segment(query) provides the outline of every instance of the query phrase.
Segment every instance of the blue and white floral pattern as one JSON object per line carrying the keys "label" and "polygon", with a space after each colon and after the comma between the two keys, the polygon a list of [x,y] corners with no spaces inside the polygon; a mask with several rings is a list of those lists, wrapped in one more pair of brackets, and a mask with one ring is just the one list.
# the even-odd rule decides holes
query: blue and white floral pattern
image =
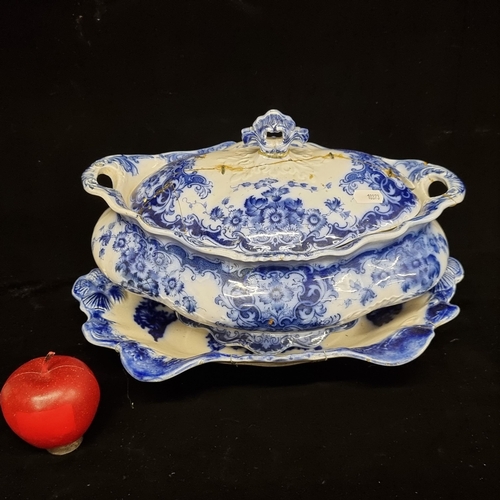
{"label": "blue and white floral pattern", "polygon": [[[178,357],[168,349],[167,345],[160,345],[162,338],[154,343],[155,349],[138,340],[139,336],[130,325],[135,325],[139,332],[143,331],[142,325],[136,323],[134,316],[142,299],[122,290],[117,294],[116,285],[112,283],[97,269],[78,279],[73,288],[73,294],[88,318],[82,329],[88,341],[97,345],[118,350],[125,368],[132,376],[141,381],[163,381],[204,363],[215,362],[276,366],[341,357],[349,357],[387,366],[396,366],[412,361],[426,349],[433,337],[435,328],[453,319],[459,312],[458,307],[449,303],[456,289],[456,285],[463,277],[463,269],[456,259],[450,258],[446,272],[438,284],[426,296],[423,304],[418,311],[409,302],[408,307],[409,312],[406,316],[406,304],[391,310],[372,315],[372,330],[365,334],[370,338],[378,338],[378,321],[388,332],[381,340],[358,347],[328,347],[328,336],[322,343],[311,349],[297,349],[280,354],[256,354],[238,348],[228,347],[214,341],[204,328],[191,330],[189,334],[193,340],[198,339],[206,345],[202,353],[198,349],[190,356]],[[155,304],[148,309],[153,315],[147,319],[149,324],[162,324],[162,312],[169,312],[167,307]],[[120,304],[120,315],[124,322],[118,323],[109,318],[116,318],[116,306]],[[107,300],[95,300],[96,293],[105,296]],[[160,319],[154,318],[156,310]]]}
{"label": "blue and white floral pattern", "polygon": [[[211,194],[214,184],[196,170],[196,158],[181,159],[167,165],[147,179],[136,189],[131,198],[131,207],[149,226],[173,231],[175,235],[192,242],[211,243],[219,247],[234,249],[249,254],[271,255],[285,252],[290,253],[307,254],[326,247],[337,247],[382,228],[385,224],[404,219],[405,215],[415,210],[418,200],[399,178],[387,176],[383,169],[390,171],[390,166],[378,158],[349,150],[349,155],[355,168],[340,180],[339,186],[351,197],[358,188],[377,190],[383,194],[383,201],[371,210],[366,210],[360,218],[352,214],[338,197],[325,198],[322,207],[313,199],[313,207],[306,202],[301,193],[319,191],[317,186],[292,180],[282,183],[277,179],[267,178],[254,182],[245,182],[232,188],[233,192],[244,186],[251,194],[243,199],[228,196],[215,206],[203,201]],[[190,207],[202,205],[201,213],[183,213],[179,208],[180,198]]]}
{"label": "blue and white floral pattern", "polygon": [[93,271],[77,280],[73,287],[72,293],[80,302],[81,308],[88,314],[88,320],[85,325],[92,333],[92,340],[100,345],[107,346],[110,342],[113,346],[120,337],[114,334],[113,323],[102,316],[112,308],[115,303],[123,301],[127,293],[123,288],[113,283],[98,269],[94,269]]}
{"label": "blue and white floral pattern", "polygon": [[228,310],[227,315],[231,325],[240,329],[266,331],[286,331],[309,330],[328,327],[338,324],[342,315],[338,313],[332,313],[327,310],[326,304],[336,299],[338,294],[332,281],[315,279],[306,267],[295,269],[275,267],[254,270],[246,275],[245,281],[226,280],[222,288],[222,293],[216,297],[215,303]]}
{"label": "blue and white floral pattern", "polygon": [[143,299],[135,309],[134,316],[133,315],[134,320],[140,327],[144,329],[153,337],[155,341],[163,337],[166,327],[175,320],[178,318],[175,313],[162,304],[148,299]]}
{"label": "blue and white floral pattern", "polygon": [[367,314],[366,318],[376,326],[382,326],[392,321],[402,311],[403,305],[401,304],[395,304],[397,305],[389,306],[384,308],[378,309]]}
{"label": "blue and white floral pattern", "polygon": [[[345,262],[338,263],[318,269],[312,264],[304,264],[296,267],[280,266],[260,266],[247,273],[244,280],[226,279],[222,287],[222,292],[216,299],[216,303],[228,309],[227,318],[241,329],[267,331],[300,331],[331,327],[355,318],[349,316],[350,307],[366,313],[380,303],[380,296],[385,297],[384,290],[395,285],[407,298],[417,296],[432,287],[438,280],[442,272],[440,260],[447,257],[447,246],[443,237],[426,235],[425,231],[409,234],[393,245],[378,251],[366,252]],[[341,294],[343,299],[348,302],[341,306],[338,299]]]}
{"label": "blue and white floral pattern", "polygon": [[181,159],[168,164],[141,184],[131,197],[131,208],[141,214],[144,219],[153,226],[177,230],[183,229],[187,226],[192,227],[177,210],[178,201],[181,195],[185,194],[186,189],[192,189],[197,198],[204,199],[209,195],[213,186],[205,177],[193,170],[194,158]]}
{"label": "blue and white floral pattern", "polygon": [[[106,199],[112,209],[123,215],[134,219],[147,232],[173,238],[193,250],[250,262],[265,261],[307,260],[332,255],[347,255],[352,251],[372,242],[393,240],[415,225],[432,221],[446,208],[462,201],[465,190],[460,180],[445,168],[413,160],[394,161],[350,150],[330,150],[308,142],[308,130],[296,127],[292,119],[276,110],[272,110],[256,120],[253,126],[242,131],[242,143],[228,142],[200,150],[152,155],[114,155],[95,162],[82,176],[85,189]],[[431,180],[443,180],[448,186],[447,193],[431,199],[425,191]],[[377,191],[380,196],[377,203],[362,204],[355,195],[360,190]],[[101,173],[108,174],[115,181],[112,189],[99,185],[96,177]]]}
{"label": "blue and white floral pattern", "polygon": [[113,283],[101,273],[96,270],[88,275],[86,279],[80,279],[74,287],[74,292],[78,294],[82,299],[82,303],[88,310],[105,312],[110,308],[112,303],[122,301],[125,295],[125,290],[120,286]]}
{"label": "blue and white floral pattern", "polygon": [[[347,150],[331,150],[308,142],[308,130],[296,127],[293,119],[273,109],[242,131],[242,143],[227,142],[201,150],[150,155],[114,155],[95,162],[82,176],[85,189],[104,198],[110,207],[96,227],[92,242],[95,260],[110,281],[96,270],[76,283],[73,292],[90,318],[84,329],[96,344],[118,346],[128,369],[141,379],[154,380],[202,362],[238,358],[241,362],[283,363],[314,359],[345,355],[397,365],[421,352],[432,338],[434,326],[456,315],[458,310],[448,302],[462,273],[459,263],[449,258],[447,241],[435,218],[446,208],[462,201],[465,190],[460,180],[445,168],[413,160],[396,161]],[[209,351],[181,359],[166,359],[155,351],[188,327],[203,334],[197,345]],[[399,324],[398,332],[372,345],[333,347],[336,339],[359,334],[369,324],[372,330]],[[418,296],[430,297],[419,325],[410,316],[398,323],[407,311],[405,303]],[[430,197],[429,186],[435,179],[447,184],[446,194]],[[146,344],[114,335],[130,327]],[[99,184],[100,173],[111,177],[112,188]],[[120,314],[126,307],[127,323],[121,324]]]}
{"label": "blue and white floral pattern", "polygon": [[354,169],[345,176],[340,182],[340,186],[348,195],[354,195],[355,191],[360,188],[380,191],[383,196],[383,202],[365,213],[355,224],[359,236],[371,231],[379,229],[384,221],[394,221],[402,218],[403,214],[412,212],[418,204],[417,198],[398,177],[390,165],[381,158],[356,151],[345,150],[351,159]]}
{"label": "blue and white floral pattern", "polygon": [[119,256],[115,266],[116,271],[123,277],[121,285],[128,290],[138,294],[154,298],[159,297],[168,297],[170,306],[187,314],[195,312],[197,305],[196,299],[185,291],[183,280],[187,274],[186,269],[180,257],[172,253],[155,238],[148,238],[142,230],[134,224],[126,223],[124,229],[116,233],[112,232],[117,223],[112,223],[100,237],[99,242],[101,246],[99,257],[104,258],[108,244],[112,251]]}
{"label": "blue and white floral pattern", "polygon": [[293,265],[282,264],[266,265],[232,262],[191,253],[171,241],[147,235],[138,225],[108,211],[96,230],[93,245],[97,261],[106,265],[108,276],[129,291],[163,302],[182,315],[219,331],[230,329],[272,333],[307,332],[339,326],[382,306],[404,301],[423,293],[436,284],[443,272],[448,256],[448,247],[445,237],[436,222],[410,232],[390,245],[355,254],[351,258],[339,259],[325,259]]}

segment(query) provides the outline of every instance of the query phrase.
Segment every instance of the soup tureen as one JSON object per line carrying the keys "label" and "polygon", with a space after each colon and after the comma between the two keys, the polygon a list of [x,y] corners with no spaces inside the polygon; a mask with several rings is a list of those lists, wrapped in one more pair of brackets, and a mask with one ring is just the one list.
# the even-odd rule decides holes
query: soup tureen
{"label": "soup tureen", "polygon": [[[296,127],[292,119],[273,109],[242,131],[242,143],[227,142],[205,149],[156,155],[112,155],[96,162],[83,174],[84,189],[107,200],[109,207],[97,224],[91,241],[95,260],[106,277],[126,290],[166,305],[191,326],[205,325],[219,343],[260,350],[256,337],[264,334],[278,353],[292,346],[308,348],[318,344],[331,332],[352,327],[359,318],[379,308],[405,302],[432,289],[444,275],[449,256],[445,235],[435,219],[447,207],[461,202],[465,191],[462,182],[447,169],[416,160],[391,160],[354,151],[328,149],[308,142],[308,130]],[[440,181],[448,187],[446,193],[432,198],[427,190],[433,181]],[[105,187],[97,181],[100,174],[109,175],[113,188]]]}

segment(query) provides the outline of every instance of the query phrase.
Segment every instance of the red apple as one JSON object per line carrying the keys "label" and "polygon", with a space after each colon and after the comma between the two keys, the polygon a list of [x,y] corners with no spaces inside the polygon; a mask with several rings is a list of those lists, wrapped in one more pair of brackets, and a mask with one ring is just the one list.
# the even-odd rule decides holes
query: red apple
{"label": "red apple", "polygon": [[0,394],[0,403],[4,417],[11,429],[21,438],[36,447],[43,448],[55,454],[63,454],[75,450],[81,442],[83,435],[90,425],[95,415],[100,397],[99,385],[91,370],[81,361],[73,357],[57,355],[51,351],[47,356],[34,359],[26,363],[13,372],[4,385]]}

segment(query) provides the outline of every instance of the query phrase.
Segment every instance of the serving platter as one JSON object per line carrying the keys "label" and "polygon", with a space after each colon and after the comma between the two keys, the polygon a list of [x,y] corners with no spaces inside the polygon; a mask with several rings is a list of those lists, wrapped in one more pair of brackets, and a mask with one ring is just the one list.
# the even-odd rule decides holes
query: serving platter
{"label": "serving platter", "polygon": [[140,381],[163,381],[194,367],[211,362],[265,366],[282,366],[315,361],[323,361],[338,357],[350,357],[382,365],[395,366],[410,362],[419,356],[427,348],[435,333],[435,328],[453,319],[459,312],[458,306],[450,304],[458,283],[463,277],[462,265],[455,259],[450,257],[445,273],[439,282],[431,291],[407,302],[374,311],[359,320],[352,328],[328,335],[319,345],[309,349],[293,348],[279,354],[256,354],[242,347],[233,347],[218,343],[206,328],[190,326],[178,319],[176,314],[165,305],[129,292],[112,282],[97,268],[76,280],[72,291],[87,319],[82,328],[86,339],[93,344],[114,349],[119,352],[122,364],[129,374]]}

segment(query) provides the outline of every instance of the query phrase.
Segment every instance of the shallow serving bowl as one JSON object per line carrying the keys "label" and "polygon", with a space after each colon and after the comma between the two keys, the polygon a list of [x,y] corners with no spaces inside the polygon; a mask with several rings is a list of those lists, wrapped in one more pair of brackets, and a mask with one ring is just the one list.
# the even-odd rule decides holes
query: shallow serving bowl
{"label": "shallow serving bowl", "polygon": [[[390,160],[353,151],[329,149],[307,142],[308,132],[274,109],[256,120],[252,127],[243,130],[241,143],[226,142],[203,150],[152,155],[116,155],[97,161],[82,175],[85,189],[104,198],[110,207],[97,223],[92,242],[94,257],[104,275],[127,290],[165,304],[191,325],[207,325],[219,342],[230,344],[244,337],[249,339],[263,332],[275,335],[277,352],[291,346],[312,347],[336,329],[353,327],[352,322],[380,307],[402,303],[430,290],[442,278],[449,255],[445,235],[435,220],[444,209],[462,201],[465,190],[460,180],[445,168],[415,160]],[[445,194],[431,198],[427,189],[433,181],[441,181],[448,187]],[[114,187],[107,188],[98,183],[99,174],[109,175]]]}

